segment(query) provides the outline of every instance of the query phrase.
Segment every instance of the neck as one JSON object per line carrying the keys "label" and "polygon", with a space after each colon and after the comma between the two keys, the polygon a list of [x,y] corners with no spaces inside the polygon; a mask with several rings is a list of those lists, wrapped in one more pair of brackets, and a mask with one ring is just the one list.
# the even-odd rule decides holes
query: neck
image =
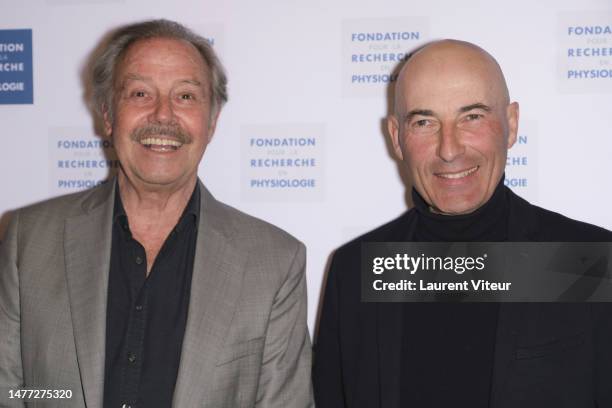
{"label": "neck", "polygon": [[195,187],[197,180],[196,174],[184,183],[174,186],[161,188],[158,186],[149,187],[140,185],[132,180],[121,171],[118,173],[118,182],[119,192],[124,207],[127,214],[130,219],[140,219],[157,220],[172,219],[176,221],[180,216],[191,196]]}

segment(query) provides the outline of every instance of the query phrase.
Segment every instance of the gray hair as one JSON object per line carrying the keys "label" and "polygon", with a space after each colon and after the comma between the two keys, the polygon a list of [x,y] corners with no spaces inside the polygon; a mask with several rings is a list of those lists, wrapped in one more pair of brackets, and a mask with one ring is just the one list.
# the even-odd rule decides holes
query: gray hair
{"label": "gray hair", "polygon": [[227,91],[227,79],[224,68],[209,42],[205,39],[179,23],[163,19],[146,21],[121,27],[114,31],[105,43],[93,65],[91,74],[93,88],[91,104],[94,110],[102,117],[106,113],[111,123],[114,119],[113,105],[115,72],[118,64],[130,46],[138,41],[153,38],[165,38],[183,40],[193,45],[197,50],[207,65],[210,87],[211,118],[216,116],[228,98]]}

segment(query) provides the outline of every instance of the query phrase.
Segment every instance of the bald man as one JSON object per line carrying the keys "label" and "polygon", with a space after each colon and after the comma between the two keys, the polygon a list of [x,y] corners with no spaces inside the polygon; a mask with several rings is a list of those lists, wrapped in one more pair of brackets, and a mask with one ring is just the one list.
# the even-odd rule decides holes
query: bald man
{"label": "bald man", "polygon": [[329,272],[315,349],[314,382],[317,408],[482,407],[507,408],[552,407],[612,407],[612,312],[607,304],[387,303],[362,303],[360,274],[361,242],[554,241],[612,241],[612,232],[531,205],[504,186],[504,169],[508,150],[516,141],[519,115],[519,104],[510,101],[503,73],[493,57],[473,44],[452,40],[429,43],[413,54],[401,69],[396,85],[394,114],[388,119],[388,129],[396,156],[409,171],[414,185],[412,192],[414,207],[397,219],[348,243],[335,252]]}

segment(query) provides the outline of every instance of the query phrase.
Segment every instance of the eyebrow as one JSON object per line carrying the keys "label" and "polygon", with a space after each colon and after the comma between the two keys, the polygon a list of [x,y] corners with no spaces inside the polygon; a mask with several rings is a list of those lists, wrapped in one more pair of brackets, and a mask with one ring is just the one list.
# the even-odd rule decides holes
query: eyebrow
{"label": "eyebrow", "polygon": [[184,83],[191,84],[196,86],[200,86],[202,85],[200,81],[196,80],[187,79],[179,81],[182,83]]}
{"label": "eyebrow", "polygon": [[463,113],[468,112],[475,109],[480,109],[489,112],[493,109],[492,108],[482,103],[476,103],[462,107],[459,109],[459,113]]}
{"label": "eyebrow", "polygon": [[405,119],[405,120],[409,121],[412,117],[419,115],[420,116],[434,116],[434,112],[432,110],[422,109],[414,109],[416,110],[412,110],[406,114]]}
{"label": "eyebrow", "polygon": [[[492,108],[486,104],[478,102],[478,103],[471,104],[463,107],[459,108],[458,113],[464,113],[468,112],[472,110],[479,109],[483,110],[487,112],[491,112]],[[407,113],[404,120],[409,121],[412,117],[417,116],[435,116],[434,111],[427,109],[414,109]]]}

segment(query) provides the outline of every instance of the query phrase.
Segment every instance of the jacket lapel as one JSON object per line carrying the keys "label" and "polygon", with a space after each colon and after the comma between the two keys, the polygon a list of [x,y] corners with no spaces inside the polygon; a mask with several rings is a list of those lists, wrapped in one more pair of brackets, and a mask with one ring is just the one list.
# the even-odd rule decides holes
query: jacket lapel
{"label": "jacket lapel", "polygon": [[115,181],[110,179],[104,186],[94,190],[83,202],[83,214],[65,220],[64,251],[68,292],[77,356],[83,391],[87,407],[94,408],[102,407],[105,357],[105,338],[108,277],[110,264],[113,204]]}
{"label": "jacket lapel", "polygon": [[[380,382],[379,399],[381,408],[400,408],[401,375],[402,353],[402,346],[405,324],[404,303],[376,303],[377,317],[376,330],[378,334],[377,343],[379,364],[378,369],[378,375]],[[391,231],[385,239],[390,242],[397,242],[412,241],[416,225],[415,210],[410,210],[395,229]]]}
{"label": "jacket lapel", "polygon": [[504,389],[511,371],[514,360],[514,354],[516,347],[516,342],[518,334],[530,315],[531,304],[527,303],[501,303],[499,309],[497,331],[492,376],[490,397],[489,399],[491,408],[502,406],[504,393]]}
{"label": "jacket lapel", "polygon": [[215,391],[206,386],[211,382],[205,379],[213,377],[217,357],[222,348],[225,336],[228,330],[241,289],[246,260],[233,243],[235,232],[232,219],[227,208],[215,200],[205,187],[200,182],[199,186],[202,197],[195,255],[187,324],[182,348],[181,359],[174,395],[173,406],[183,407],[192,406],[201,406],[207,394]]}
{"label": "jacket lapel", "polygon": [[[505,385],[512,369],[517,336],[521,331],[529,316],[533,314],[533,310],[538,304],[524,303],[501,303],[499,309],[493,372],[490,399],[490,406],[494,408],[502,405]],[[537,241],[536,235],[539,227],[537,217],[531,205],[526,201],[508,189],[509,198],[508,235],[508,242],[522,242]]]}

